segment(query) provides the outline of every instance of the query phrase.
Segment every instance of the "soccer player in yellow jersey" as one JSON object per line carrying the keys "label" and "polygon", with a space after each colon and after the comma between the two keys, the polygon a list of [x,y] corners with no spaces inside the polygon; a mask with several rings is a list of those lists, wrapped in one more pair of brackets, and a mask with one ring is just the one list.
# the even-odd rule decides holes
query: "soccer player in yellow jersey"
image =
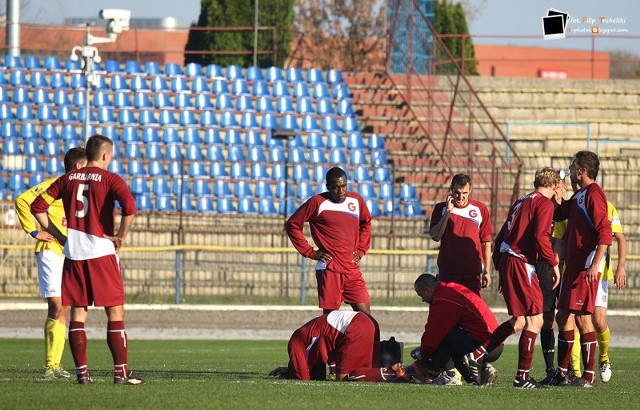
{"label": "soccer player in yellow jersey", "polygon": [[[41,296],[47,299],[48,311],[44,327],[45,351],[45,369],[41,379],[46,380],[51,380],[55,378],[69,378],[70,374],[64,370],[60,363],[64,349],[66,332],[66,325],[69,314],[69,307],[62,306],[61,291],[62,269],[64,260],[63,247],[52,235],[45,231],[39,231],[30,209],[31,203],[53,183],[59,177],[54,177],[39,184],[20,194],[15,201],[16,212],[23,230],[37,240],[35,248],[39,287]],[[64,160],[65,171],[67,172],[81,168],[86,165],[86,157],[84,148],[72,148],[66,154]],[[66,221],[62,201],[58,200],[52,203],[48,212],[50,219],[60,231],[66,234]]]}
{"label": "soccer player in yellow jersey", "polygon": [[[607,208],[608,218],[611,222],[611,227],[613,236],[617,243],[617,248],[618,260],[616,269],[614,274],[611,262],[610,248],[605,255],[606,261],[605,268],[601,278],[596,298],[597,298],[592,319],[596,333],[599,350],[599,368],[602,382],[608,382],[611,377],[611,366],[608,354],[608,349],[610,337],[610,330],[607,324],[606,317],[606,313],[608,305],[608,286],[609,280],[613,279],[616,287],[619,289],[626,287],[626,240],[623,233],[623,229],[616,208],[611,202],[607,201]],[[576,332],[576,337],[572,351],[571,364],[575,377],[581,377],[581,351],[578,332]],[[554,237],[561,238],[564,234],[564,228],[566,228],[566,221],[558,224],[554,230]]]}

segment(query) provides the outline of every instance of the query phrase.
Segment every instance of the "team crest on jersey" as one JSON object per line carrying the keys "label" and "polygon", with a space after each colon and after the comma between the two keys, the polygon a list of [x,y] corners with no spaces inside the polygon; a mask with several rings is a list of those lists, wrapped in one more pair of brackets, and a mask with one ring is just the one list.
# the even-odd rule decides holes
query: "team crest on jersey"
{"label": "team crest on jersey", "polygon": [[349,210],[349,211],[354,212],[356,211],[356,207],[355,203],[351,202],[350,203],[349,202],[347,206]]}
{"label": "team crest on jersey", "polygon": [[478,215],[477,210],[473,209],[472,208],[469,212],[469,215],[473,218],[477,217]]}

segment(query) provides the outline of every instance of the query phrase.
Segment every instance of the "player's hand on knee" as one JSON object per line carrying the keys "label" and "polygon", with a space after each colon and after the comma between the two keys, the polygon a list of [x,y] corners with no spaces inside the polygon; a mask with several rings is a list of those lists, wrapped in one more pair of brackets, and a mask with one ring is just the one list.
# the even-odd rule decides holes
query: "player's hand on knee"
{"label": "player's hand on knee", "polygon": [[283,379],[289,378],[289,371],[288,367],[278,366],[280,367],[277,367],[271,371],[270,371],[268,375],[271,376]]}

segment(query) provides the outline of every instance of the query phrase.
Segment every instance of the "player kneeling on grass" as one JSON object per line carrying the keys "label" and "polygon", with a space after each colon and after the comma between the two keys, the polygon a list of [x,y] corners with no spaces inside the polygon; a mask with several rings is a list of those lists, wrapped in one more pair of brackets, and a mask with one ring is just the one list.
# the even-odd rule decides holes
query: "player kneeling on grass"
{"label": "player kneeling on grass", "polygon": [[295,331],[291,337],[288,345],[289,363],[287,367],[278,367],[271,371],[269,375],[285,379],[312,380],[326,380],[326,364],[331,363],[332,372],[335,372],[335,381],[401,381],[405,379],[403,366],[399,363],[387,368],[380,368],[380,342],[379,327],[376,321],[366,313],[353,311],[333,311],[313,319]]}
{"label": "player kneeling on grass", "polygon": [[[412,351],[412,357],[417,360],[406,368],[407,375],[433,385],[461,385],[462,381],[454,369],[458,369],[461,376],[468,382],[487,386],[492,384],[498,375],[494,367],[487,363],[497,360],[503,352],[503,345],[501,344],[491,351],[480,370],[480,378],[474,380],[464,363],[464,356],[482,344],[480,342],[489,337],[498,325],[497,319],[482,298],[465,286],[451,282],[441,282],[432,274],[421,274],[414,283],[414,290],[424,303],[429,304],[429,312],[420,346]],[[429,375],[437,376],[431,381]]]}

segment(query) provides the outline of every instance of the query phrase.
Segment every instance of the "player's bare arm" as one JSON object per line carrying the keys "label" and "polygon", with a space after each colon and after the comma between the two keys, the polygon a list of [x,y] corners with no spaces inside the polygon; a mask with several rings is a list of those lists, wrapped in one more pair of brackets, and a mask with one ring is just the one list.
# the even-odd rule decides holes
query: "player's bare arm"
{"label": "player's bare arm", "polygon": [[356,253],[356,251],[353,252],[354,256],[352,260],[355,264],[359,264],[359,263],[361,260],[361,258],[357,251]]}
{"label": "player's bare arm", "polygon": [[614,234],[614,238],[617,243],[617,251],[618,257],[616,270],[614,274],[614,283],[617,288],[620,289],[624,288],[626,285],[626,239],[622,232]]}
{"label": "player's bare arm", "polygon": [[595,281],[599,280],[598,273],[603,273],[599,271],[599,267],[603,257],[607,249],[608,245],[599,244],[596,249],[596,251],[592,263],[589,267],[586,272],[585,279],[589,282]]}
{"label": "player's bare arm", "polygon": [[109,236],[105,235],[105,237],[111,240],[114,244],[116,252],[119,251],[127,235],[129,230],[132,225],[135,215],[123,215],[120,222],[120,228],[115,236]]}
{"label": "player's bare arm", "polygon": [[556,288],[560,283],[560,276],[559,265],[557,265],[552,268],[553,270],[553,285],[552,289],[556,289]]}
{"label": "player's bare arm", "polygon": [[290,378],[290,375],[288,367],[284,366],[281,366],[277,367],[271,371],[270,371],[268,375],[271,376],[283,379],[287,379]]}
{"label": "player's bare arm", "polygon": [[66,242],[66,236],[58,229],[54,223],[52,223],[46,211],[41,213],[34,214],[35,217],[40,226],[54,238],[63,246]]}
{"label": "player's bare arm", "polygon": [[491,286],[491,277],[490,273],[491,271],[492,251],[492,246],[491,242],[482,242],[482,246],[484,265],[481,280],[481,287],[484,288]]}
{"label": "player's bare arm", "polygon": [[446,210],[437,224],[432,227],[429,233],[432,239],[437,242],[440,241],[443,235],[451,212],[454,206],[454,199],[452,195],[448,195],[445,201],[446,203]]}
{"label": "player's bare arm", "polygon": [[330,262],[332,260],[332,256],[326,251],[320,249],[316,251],[311,255],[311,259],[322,261],[326,263]]}

